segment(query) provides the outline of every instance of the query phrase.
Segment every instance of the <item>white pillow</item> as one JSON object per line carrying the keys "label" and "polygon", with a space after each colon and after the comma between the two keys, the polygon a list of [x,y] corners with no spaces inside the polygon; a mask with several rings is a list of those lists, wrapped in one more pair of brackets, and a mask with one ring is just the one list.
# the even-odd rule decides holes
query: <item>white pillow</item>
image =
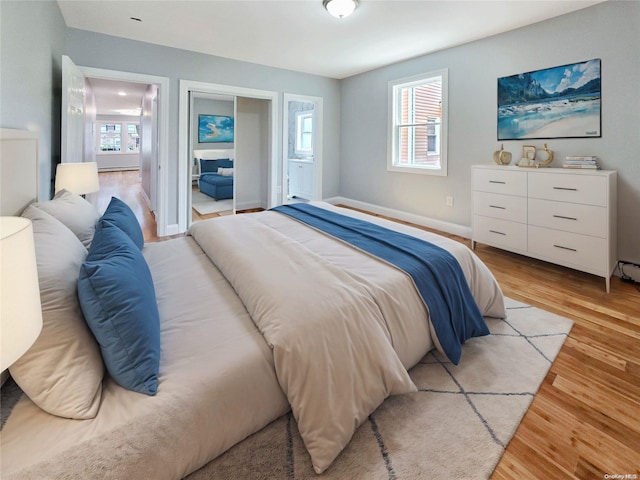
{"label": "white pillow", "polygon": [[219,175],[226,176],[233,176],[233,167],[227,168],[219,167],[217,172]]}
{"label": "white pillow", "polygon": [[63,189],[58,192],[52,200],[33,204],[36,207],[43,210],[54,217],[61,222],[73,232],[87,249],[88,249],[95,232],[95,225],[100,216],[99,211],[90,203],[80,196]]}
{"label": "white pillow", "polygon": [[34,345],[17,361],[9,368],[11,375],[27,396],[38,406],[49,413],[66,418],[81,419],[93,418],[97,414],[100,404],[104,366],[98,345],[84,320],[77,295],[77,281],[81,265],[87,256],[87,251],[73,233],[59,221],[41,209],[30,205],[21,216],[32,219],[43,317],[43,328]]}

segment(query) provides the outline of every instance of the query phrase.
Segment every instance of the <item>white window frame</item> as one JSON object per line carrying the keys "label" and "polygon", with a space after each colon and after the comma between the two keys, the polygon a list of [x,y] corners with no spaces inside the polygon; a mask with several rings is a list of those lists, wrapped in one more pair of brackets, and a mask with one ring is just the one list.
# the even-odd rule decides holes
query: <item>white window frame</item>
{"label": "white window frame", "polygon": [[[132,155],[140,155],[140,150],[132,152],[127,150],[128,146],[129,134],[128,129],[130,125],[140,125],[140,122],[136,121],[122,120],[99,120],[95,122],[97,129],[95,151],[97,155],[123,155],[127,154]],[[116,125],[116,124],[120,125],[120,151],[101,151],[101,127],[104,125]]]}
{"label": "white window frame", "polygon": [[314,110],[308,110],[306,111],[301,111],[296,113],[296,142],[294,150],[296,154],[301,155],[310,155],[313,153],[314,131],[313,131],[315,126],[312,121],[311,142],[309,148],[303,148],[302,145],[303,142],[302,139],[303,134],[308,134],[308,132],[303,132],[302,130],[304,123],[304,119],[309,118],[313,118]]}
{"label": "white window frame", "polygon": [[[447,176],[447,153],[448,109],[448,69],[439,70],[395,80],[388,82],[388,137],[387,170],[396,172],[442,176]],[[439,137],[439,141],[436,146],[436,151],[440,156],[440,163],[439,167],[428,165],[410,165],[400,164],[397,159],[399,144],[399,136],[401,112],[401,106],[400,93],[403,88],[429,83],[439,77],[442,81],[442,99],[440,123],[436,127],[436,133]]]}

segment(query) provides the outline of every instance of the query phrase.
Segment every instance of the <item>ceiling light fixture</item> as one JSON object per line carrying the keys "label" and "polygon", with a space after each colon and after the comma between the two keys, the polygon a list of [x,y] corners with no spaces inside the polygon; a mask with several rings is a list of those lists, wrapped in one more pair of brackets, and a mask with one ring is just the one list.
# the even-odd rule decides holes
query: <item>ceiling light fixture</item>
{"label": "ceiling light fixture", "polygon": [[116,93],[120,96],[126,96],[127,94],[127,93],[123,91],[119,91]]}
{"label": "ceiling light fixture", "polygon": [[341,19],[351,14],[358,7],[359,1],[357,0],[323,0],[323,5],[326,10],[332,15],[336,17]]}

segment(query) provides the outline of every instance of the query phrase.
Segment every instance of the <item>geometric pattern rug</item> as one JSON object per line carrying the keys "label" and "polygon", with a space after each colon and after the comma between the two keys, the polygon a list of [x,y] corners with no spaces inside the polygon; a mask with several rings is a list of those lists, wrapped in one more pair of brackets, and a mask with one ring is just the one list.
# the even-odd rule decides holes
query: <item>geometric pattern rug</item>
{"label": "geometric pattern rug", "polygon": [[273,479],[293,480],[297,479],[402,480],[458,478],[465,479],[485,479],[490,476],[528,408],[573,325],[571,320],[507,298],[507,319],[486,319],[492,335],[471,339],[464,344],[460,363],[456,367],[436,351],[429,352],[410,372],[419,392],[389,397],[356,431],[351,441],[330,467],[321,475],[315,474],[291,413],[285,415],[246,439],[186,478],[190,480]]}

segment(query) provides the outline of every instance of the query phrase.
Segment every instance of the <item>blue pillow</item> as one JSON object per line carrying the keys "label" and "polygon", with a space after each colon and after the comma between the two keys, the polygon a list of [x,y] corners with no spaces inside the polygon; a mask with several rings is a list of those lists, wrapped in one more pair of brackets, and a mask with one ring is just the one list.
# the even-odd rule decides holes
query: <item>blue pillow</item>
{"label": "blue pillow", "polygon": [[149,395],[155,395],[157,391],[160,353],[160,335],[159,316],[153,282],[149,268],[139,249],[125,233],[110,222],[99,220],[96,226],[96,231],[85,262],[81,266],[78,282],[78,297],[86,321],[99,344],[106,368],[115,381],[124,388]]}
{"label": "blue pillow", "polygon": [[129,206],[121,200],[113,196],[104,214],[101,219],[109,222],[116,226],[126,233],[133,241],[136,246],[140,249],[142,249],[144,244],[144,237],[139,223],[133,212]]}
{"label": "blue pillow", "polygon": [[218,168],[233,168],[233,160],[227,158],[225,159],[214,159],[210,160],[202,159],[200,161],[201,169],[200,173],[217,173]]}

